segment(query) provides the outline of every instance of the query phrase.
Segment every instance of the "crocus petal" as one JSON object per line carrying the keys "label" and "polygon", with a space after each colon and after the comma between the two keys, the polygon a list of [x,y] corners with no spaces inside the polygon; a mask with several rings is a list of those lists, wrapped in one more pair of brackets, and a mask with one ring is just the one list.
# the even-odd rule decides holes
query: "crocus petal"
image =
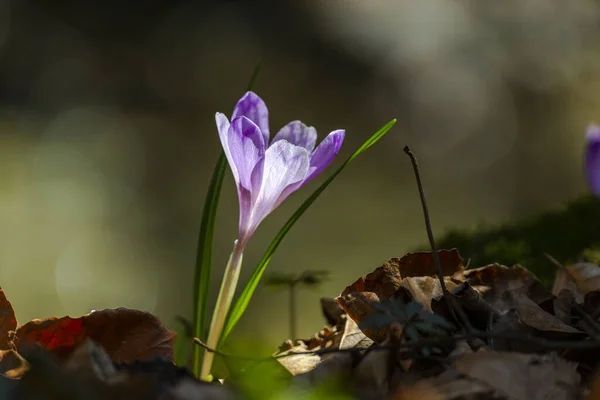
{"label": "crocus petal", "polygon": [[280,196],[287,187],[303,181],[307,174],[310,163],[309,158],[310,154],[305,148],[294,145],[284,140],[280,140],[269,147],[265,153],[264,163],[260,185],[260,190],[258,195],[252,206],[252,212],[251,221],[248,229],[253,232],[261,221],[276,208]]}
{"label": "crocus petal", "polygon": [[304,147],[310,152],[312,152],[315,146],[317,137],[317,133],[314,127],[307,126],[300,121],[292,121],[286,125],[277,133],[273,139],[272,144],[280,140],[286,140],[294,145]]}
{"label": "crocus petal", "polygon": [[245,242],[252,236],[260,221],[253,223],[254,205],[258,196],[262,184],[264,167],[265,161],[265,157],[262,157],[257,164],[251,174],[251,181],[252,191],[246,189],[242,187],[238,187],[239,207],[240,211],[239,224],[238,240]]}
{"label": "crocus petal", "polygon": [[239,177],[238,173],[237,168],[232,158],[231,153],[229,149],[228,138],[230,126],[230,123],[228,119],[224,114],[217,112],[215,118],[220,139],[223,149],[233,174],[237,186],[239,183]]}
{"label": "crocus petal", "polygon": [[232,120],[238,117],[243,116],[251,120],[254,124],[258,126],[264,136],[265,150],[269,142],[270,135],[268,121],[268,109],[262,99],[253,92],[249,91],[237,102],[232,115]]}
{"label": "crocus petal", "polygon": [[585,155],[585,171],[587,180],[590,187],[595,196],[600,197],[600,126],[590,124],[587,129],[587,139]]}
{"label": "crocus petal", "polygon": [[345,130],[335,130],[330,133],[317,147],[311,155],[310,160],[310,168],[307,177],[303,183],[307,183],[323,171],[328,166],[338,153],[344,140]]}
{"label": "crocus petal", "polygon": [[228,140],[227,144],[231,155],[231,159],[230,163],[234,164],[237,170],[240,185],[248,190],[252,192],[251,174],[258,162],[264,155],[264,139],[260,129],[248,118],[243,116],[237,118],[232,121],[228,132]]}

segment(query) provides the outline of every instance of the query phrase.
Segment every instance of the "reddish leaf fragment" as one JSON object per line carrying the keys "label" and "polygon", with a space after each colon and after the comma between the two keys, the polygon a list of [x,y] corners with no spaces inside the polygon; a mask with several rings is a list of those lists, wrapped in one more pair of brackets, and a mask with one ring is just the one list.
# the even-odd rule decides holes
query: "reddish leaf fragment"
{"label": "reddish leaf fragment", "polygon": [[7,350],[12,348],[12,341],[14,333],[17,328],[17,322],[14,311],[11,304],[7,299],[2,289],[0,287],[0,350]]}
{"label": "reddish leaf fragment", "polygon": [[68,349],[69,354],[73,348],[78,346],[84,339],[83,324],[83,317],[75,319],[68,317],[52,317],[44,319],[35,319],[20,327],[17,331],[17,336],[15,342],[18,348],[26,344],[31,345],[35,343],[39,344],[42,348],[59,353],[63,350]]}
{"label": "reddish leaf fragment", "polygon": [[[414,253],[410,253],[399,259],[395,258],[387,262],[394,263],[399,269],[402,278],[422,276],[437,276],[438,272],[435,266],[433,252],[418,252]],[[451,276],[458,272],[462,272],[464,268],[462,264],[462,259],[457,249],[449,250],[438,250],[438,255],[440,259],[441,268],[444,276]]]}
{"label": "reddish leaf fragment", "polygon": [[397,265],[393,263],[394,258],[371,273],[359,279],[351,285],[345,288],[340,297],[353,292],[371,292],[376,293],[378,297],[382,300],[390,299],[401,285],[402,278],[400,275]]}
{"label": "reddish leaf fragment", "polygon": [[119,363],[133,362],[135,360],[148,360],[157,356],[162,356],[172,360],[173,354],[173,346],[176,334],[163,326],[159,319],[152,314],[142,311],[123,308],[118,308],[92,312],[79,318],[64,317],[60,318],[54,317],[41,320],[34,320],[18,328],[15,343],[17,350],[37,343],[43,348],[48,350],[59,359],[64,360],[87,338],[91,339],[102,346],[114,362]]}

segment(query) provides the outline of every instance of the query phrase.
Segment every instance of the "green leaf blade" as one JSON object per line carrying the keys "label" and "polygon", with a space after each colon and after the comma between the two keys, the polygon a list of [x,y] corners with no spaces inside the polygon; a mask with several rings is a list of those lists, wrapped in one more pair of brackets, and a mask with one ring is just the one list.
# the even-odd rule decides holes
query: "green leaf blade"
{"label": "green leaf blade", "polygon": [[396,119],[393,119],[381,128],[366,141],[320,186],[305,201],[288,220],[272,241],[250,278],[244,287],[239,297],[232,308],[222,333],[219,345],[222,345],[226,339],[231,333],[245,311],[262,277],[276,250],[287,235],[293,226],[303,214],[338,175],[359,155],[368,149],[385,135],[396,123]]}
{"label": "green leaf blade", "polygon": [[[212,247],[217,209],[226,168],[227,162],[224,152],[222,151],[215,167],[210,183],[203,211],[197,249],[194,279],[194,299],[196,299],[194,306],[194,336],[199,338],[205,340],[204,336],[206,331],[207,312],[210,289]],[[193,362],[194,372],[196,375],[200,372],[195,370],[200,367],[201,350],[198,346],[194,346]]]}

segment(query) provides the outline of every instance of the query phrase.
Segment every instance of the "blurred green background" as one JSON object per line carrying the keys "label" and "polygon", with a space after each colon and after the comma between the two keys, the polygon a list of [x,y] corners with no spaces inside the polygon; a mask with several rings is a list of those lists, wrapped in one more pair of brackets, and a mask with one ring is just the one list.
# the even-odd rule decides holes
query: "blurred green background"
{"label": "blurred green background", "polygon": [[[221,1],[148,0],[144,1],[0,0],[0,284],[13,304],[20,322],[52,315],[80,315],[94,309],[123,306],[153,311],[171,325],[176,314],[191,317],[193,268],[198,227],[205,193],[220,147],[214,121],[216,110],[229,114],[244,89],[259,58],[263,65],[254,89],[268,103],[272,132],[295,118],[315,126],[321,138],[335,128],[347,129],[340,158],[344,158],[385,122],[397,117],[399,124],[379,143],[355,161],[300,220],[273,258],[268,271],[331,270],[331,279],[313,291],[298,291],[299,335],[310,336],[323,325],[318,297],[338,295],[344,287],[389,259],[427,243],[418,196],[404,145],[410,145],[419,158],[435,233],[507,223],[561,207],[565,202],[587,193],[582,173],[584,130],[589,121],[600,121],[600,4],[590,0],[527,0],[508,2],[373,0]],[[272,293],[261,288],[237,331],[275,345],[288,337],[286,292]],[[221,202],[214,255],[214,297],[237,230],[238,207],[234,184],[228,171]],[[247,277],[280,226],[321,181],[321,177],[291,197],[263,223],[246,250],[242,281]],[[591,233],[600,231],[598,219],[583,218]],[[461,249],[465,258],[476,249]]]}

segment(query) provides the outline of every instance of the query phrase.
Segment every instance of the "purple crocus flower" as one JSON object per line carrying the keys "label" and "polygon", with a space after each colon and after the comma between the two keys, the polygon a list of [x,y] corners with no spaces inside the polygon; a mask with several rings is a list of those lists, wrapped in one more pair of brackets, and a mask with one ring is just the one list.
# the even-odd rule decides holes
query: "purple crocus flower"
{"label": "purple crocus flower", "polygon": [[[317,136],[316,130],[298,121],[293,121],[285,126],[269,142],[268,110],[262,99],[252,92],[247,92],[238,102],[234,108],[231,123],[223,113],[216,113],[216,121],[222,145],[234,177],[238,192],[240,212],[238,239],[234,241],[234,247],[226,267],[213,314],[206,344],[211,348],[216,348],[234,295],[241,268],[244,248],[262,220],[278,206],[292,193],[321,173],[331,162],[338,153],[344,138],[345,130],[334,130],[315,148]],[[214,356],[214,352],[206,352],[202,361],[200,376],[204,379],[209,376]]]}
{"label": "purple crocus flower", "polygon": [[268,122],[268,110],[262,99],[253,92],[247,92],[238,102],[234,108],[231,123],[223,113],[216,113],[216,121],[222,145],[234,177],[238,192],[240,211],[238,240],[242,249],[262,220],[276,208],[292,193],[321,173],[331,162],[338,153],[344,139],[345,130],[334,130],[315,148],[317,136],[315,128],[306,125],[300,121],[293,121],[281,128],[271,141]]}
{"label": "purple crocus flower", "polygon": [[588,184],[595,196],[600,197],[600,127],[594,124],[590,124],[587,129],[585,157],[585,172]]}

